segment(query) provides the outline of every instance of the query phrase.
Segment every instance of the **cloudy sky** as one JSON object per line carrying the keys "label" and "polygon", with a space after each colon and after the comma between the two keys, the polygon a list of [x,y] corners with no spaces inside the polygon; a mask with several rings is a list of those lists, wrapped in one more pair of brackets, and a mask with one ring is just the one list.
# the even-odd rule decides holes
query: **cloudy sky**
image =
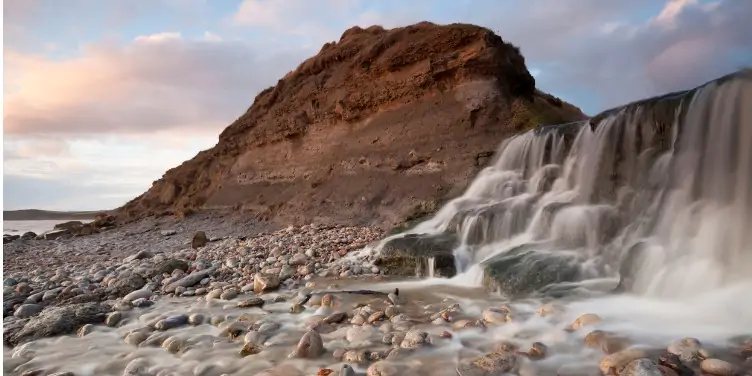
{"label": "cloudy sky", "polygon": [[424,20],[440,23],[463,22],[484,25],[520,47],[540,88],[576,104],[589,114],[638,98],[689,87],[752,64],[752,1],[748,0],[377,0],[4,0],[3,209],[38,208],[58,210],[90,210],[114,208],[147,189],[163,172],[215,144],[220,131],[248,108],[257,92],[271,85],[328,41],[337,40],[343,31],[353,25],[396,27]]}

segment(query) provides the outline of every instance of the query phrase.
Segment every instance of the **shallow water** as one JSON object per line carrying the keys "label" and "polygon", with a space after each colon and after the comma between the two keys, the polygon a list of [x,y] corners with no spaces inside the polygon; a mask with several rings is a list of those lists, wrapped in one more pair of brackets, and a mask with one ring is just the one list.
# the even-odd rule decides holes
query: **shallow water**
{"label": "shallow water", "polygon": [[[433,343],[395,360],[416,375],[455,375],[458,361],[487,353],[500,341],[511,341],[524,350],[537,341],[547,345],[549,354],[545,359],[533,362],[521,359],[521,371],[541,375],[566,373],[568,369],[597,371],[597,366],[604,353],[583,346],[583,337],[595,329],[612,331],[628,337],[633,345],[654,349],[665,349],[670,342],[685,337],[697,337],[707,347],[726,347],[730,338],[748,333],[752,325],[752,308],[748,302],[740,301],[731,307],[722,305],[728,301],[719,293],[685,299],[670,300],[631,295],[594,295],[589,298],[558,299],[560,313],[543,317],[535,314],[544,302],[536,299],[527,299],[510,302],[499,294],[490,294],[479,287],[458,286],[456,280],[429,279],[391,282],[322,280],[303,291],[371,289],[386,292],[399,288],[400,311],[413,320],[409,327],[425,330]],[[236,304],[251,295],[242,295],[230,301],[195,298],[163,298],[152,307],[125,312],[127,318],[117,329],[98,325],[92,333],[80,338],[72,335],[36,341],[13,351],[4,348],[5,367],[29,360],[15,369],[14,374],[36,369],[73,372],[77,375],[121,375],[129,361],[139,358],[147,360],[150,375],[246,375],[282,365],[291,366],[303,375],[312,375],[322,368],[337,370],[342,363],[331,355],[337,348],[361,349],[369,351],[387,351],[394,346],[382,342],[384,321],[375,322],[368,338],[350,342],[345,339],[349,329],[357,326],[347,322],[321,331],[326,353],[315,359],[288,359],[314,315],[342,311],[351,314],[356,305],[367,305],[376,310],[383,310],[390,305],[384,296],[337,294],[334,308],[320,308],[314,295],[303,313],[295,314],[288,312],[298,294],[290,290],[262,295],[267,303],[261,308],[237,308]],[[124,338],[129,332],[142,329],[158,316],[199,313],[209,317],[220,316],[249,325],[265,322],[278,322],[281,326],[264,344],[261,353],[244,357],[239,356],[245,332],[235,339],[223,337],[221,329],[208,323],[168,330],[166,334],[187,341],[177,354],[172,354],[157,345],[137,347],[125,343]],[[463,329],[451,328],[458,320],[467,319],[474,323],[486,308],[503,306],[511,308],[512,322],[488,325],[485,330],[474,327]],[[570,333],[564,330],[583,313],[597,313],[603,321]],[[430,316],[456,303],[462,312],[451,313],[454,322],[439,324],[431,323]],[[725,292],[732,295],[741,290],[750,292],[751,285],[738,285]],[[363,373],[371,362],[349,363]],[[443,331],[453,334],[451,339],[440,338]],[[286,301],[274,302],[277,297],[284,297]],[[337,284],[328,289],[324,287],[333,282]]]}

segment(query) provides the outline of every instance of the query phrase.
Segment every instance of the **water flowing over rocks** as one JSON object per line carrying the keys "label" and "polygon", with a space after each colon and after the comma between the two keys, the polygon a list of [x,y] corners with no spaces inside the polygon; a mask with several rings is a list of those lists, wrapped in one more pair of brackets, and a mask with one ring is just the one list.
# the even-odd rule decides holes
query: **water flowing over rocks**
{"label": "water flowing over rocks", "polygon": [[[4,375],[198,376],[387,375],[449,376],[512,375],[752,375],[751,255],[752,191],[752,72],[743,71],[693,90],[639,102],[601,113],[589,121],[541,127],[505,140],[496,156],[462,195],[405,233],[388,236],[379,228],[309,224],[279,228],[272,224],[197,213],[176,221],[170,218],[147,218],[83,237],[48,240],[17,240],[4,245]],[[388,52],[406,32],[437,37],[436,46],[457,37],[455,48],[474,55],[459,68],[456,56],[430,61],[428,72],[451,72],[455,79],[499,64],[486,65],[501,49],[515,50],[485,30],[471,32],[462,25],[448,31],[422,34],[436,25],[421,25],[392,32],[377,28],[348,30],[338,44],[321,49],[326,59],[309,60],[272,90],[258,96],[260,103],[220,138],[225,141],[243,134],[260,110],[278,106],[269,96],[292,95],[285,86],[301,82],[366,51],[370,59],[356,58],[364,71],[378,68],[385,53],[396,74],[410,57]],[[182,194],[182,171],[172,171],[148,193],[126,206],[127,216],[154,210],[187,210],[207,198],[192,185]],[[491,73],[509,80],[501,86],[505,95],[540,96],[520,69]],[[395,165],[396,170],[418,174],[434,160],[415,153]],[[333,106],[341,120],[353,119],[356,106],[348,100]],[[288,122],[292,143],[307,128]],[[357,38],[378,43],[343,51]],[[164,199],[158,207],[143,207],[157,194]],[[514,54],[506,68],[524,67]],[[252,131],[264,136],[270,127],[262,125]],[[213,158],[222,146],[196,159]],[[428,86],[448,79],[439,75]],[[223,190],[213,186],[209,197]],[[418,43],[416,49],[433,47]]]}

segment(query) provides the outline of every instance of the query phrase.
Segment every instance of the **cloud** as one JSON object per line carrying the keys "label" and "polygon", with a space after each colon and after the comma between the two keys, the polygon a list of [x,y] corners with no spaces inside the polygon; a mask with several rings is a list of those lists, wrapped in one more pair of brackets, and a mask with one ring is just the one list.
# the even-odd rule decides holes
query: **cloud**
{"label": "cloud", "polygon": [[[594,0],[574,0],[570,2],[543,0],[526,7],[517,7],[513,18],[491,13],[486,15],[487,24],[498,31],[506,39],[520,46],[529,66],[533,65],[543,71],[537,79],[539,86],[567,98],[566,93],[578,91],[592,93],[599,99],[587,109],[594,111],[657,94],[689,88],[738,69],[740,60],[752,61],[752,24],[747,21],[752,18],[752,1],[724,0],[707,3],[691,0],[671,0],[652,13],[655,1],[606,2]],[[631,13],[645,14],[649,16],[626,21]]]}
{"label": "cloud", "polygon": [[[4,140],[4,206],[16,208],[40,207],[59,210],[94,210],[117,207],[141,193],[163,174],[165,170],[193,157],[197,151],[210,147],[217,139],[178,134],[169,135],[158,132],[150,135],[102,136],[61,141],[62,146],[54,144],[52,140],[14,137]],[[37,191],[45,191],[43,196],[37,195]],[[49,150],[44,150],[45,144]]]}
{"label": "cloud", "polygon": [[246,43],[222,40],[212,33],[203,39],[189,40],[174,31],[138,37],[126,45],[100,44],[86,46],[80,56],[62,61],[9,51],[5,55],[5,132],[12,134],[127,133],[144,133],[167,129],[217,133],[246,109],[256,93],[272,84],[305,57],[306,51],[299,50],[268,52]]}

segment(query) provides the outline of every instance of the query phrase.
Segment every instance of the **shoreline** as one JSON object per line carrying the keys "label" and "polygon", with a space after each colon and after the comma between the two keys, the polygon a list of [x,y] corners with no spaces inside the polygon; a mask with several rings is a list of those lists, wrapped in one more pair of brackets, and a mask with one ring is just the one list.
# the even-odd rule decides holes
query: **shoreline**
{"label": "shoreline", "polygon": [[[644,338],[614,329],[610,317],[583,311],[558,299],[510,301],[482,290],[393,282],[383,271],[345,258],[386,235],[384,231],[366,227],[304,225],[296,228],[206,215],[181,220],[146,219],[97,234],[61,240],[25,241],[4,249],[4,335],[6,374],[69,372],[73,375],[261,375],[358,374],[392,376],[404,374],[429,375],[479,375],[482,370],[529,375],[569,374],[684,375],[687,370],[722,369],[717,375],[740,375],[752,368],[752,336],[742,336],[724,346],[691,338],[644,342]],[[402,286],[398,295],[375,296],[340,293],[349,288]],[[191,249],[195,232],[204,231],[207,243]],[[99,350],[89,354],[86,343],[94,343]],[[47,352],[66,354],[64,358],[40,355]],[[310,294],[317,291],[333,291],[329,294]],[[150,372],[131,373],[135,369],[146,369]]]}

